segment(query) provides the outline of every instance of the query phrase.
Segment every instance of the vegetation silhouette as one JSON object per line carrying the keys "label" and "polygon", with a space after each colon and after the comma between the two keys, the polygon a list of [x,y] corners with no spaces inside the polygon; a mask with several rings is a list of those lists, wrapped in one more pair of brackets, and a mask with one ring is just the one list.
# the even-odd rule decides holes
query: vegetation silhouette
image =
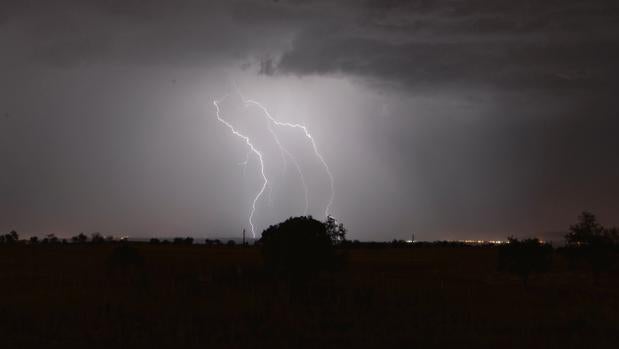
{"label": "vegetation silhouette", "polygon": [[[281,348],[352,347],[358,348],[389,347],[429,347],[446,348],[547,347],[549,342],[560,348],[591,347],[616,347],[619,328],[616,294],[619,284],[615,268],[599,275],[605,287],[593,287],[592,282],[581,282],[590,275],[588,256],[599,244],[616,249],[615,230],[604,228],[588,216],[581,219],[569,230],[568,248],[583,254],[579,260],[586,271],[568,269],[564,253],[552,254],[552,248],[536,239],[512,240],[509,245],[471,244],[456,241],[412,242],[397,240],[389,242],[346,241],[346,229],[334,219],[320,222],[310,217],[295,217],[266,229],[257,247],[210,240],[189,245],[186,238],[153,239],[149,242],[106,238],[101,242],[92,244],[88,233],[69,238],[66,244],[53,234],[30,239],[3,233],[0,251],[0,337],[6,348],[39,347],[64,347],[146,348],[167,347]],[[527,291],[514,286],[514,278],[497,273],[497,260],[505,272],[513,273],[522,279]],[[341,255],[347,255],[346,268],[338,269]],[[611,253],[604,265],[613,265],[616,255]],[[527,280],[535,273],[544,273],[534,279]]]}
{"label": "vegetation silhouette", "polygon": [[608,272],[614,268],[617,264],[619,235],[617,228],[606,228],[599,223],[596,216],[592,212],[584,211],[579,215],[577,223],[570,226],[569,231],[565,236],[566,247],[562,250],[567,259],[572,270],[581,260],[589,265],[593,274],[595,283],[598,283],[602,272]]}
{"label": "vegetation silhouette", "polygon": [[88,237],[84,234],[83,233],[79,233],[79,234],[71,238],[71,241],[74,243],[85,243],[88,241]]}
{"label": "vegetation silhouette", "polygon": [[96,244],[100,244],[105,242],[105,239],[102,234],[98,233],[93,233],[91,236],[91,243]]}
{"label": "vegetation silhouette", "polygon": [[43,240],[42,241],[43,243],[48,244],[55,244],[59,243],[60,240],[56,236],[55,234],[47,234]]}
{"label": "vegetation silhouette", "polygon": [[261,238],[258,243],[261,247],[265,266],[267,270],[279,276],[291,279],[301,279],[313,276],[322,271],[332,270],[337,267],[340,261],[336,253],[335,244],[345,240],[345,230],[342,224],[336,224],[334,220],[328,220],[326,224],[308,216],[291,217],[283,222],[269,227],[263,231]]}
{"label": "vegetation silhouette", "polygon": [[532,273],[542,273],[548,270],[552,262],[553,249],[550,244],[542,243],[538,238],[532,238],[521,240],[512,237],[508,237],[508,243],[500,246],[498,256],[498,270],[513,273],[520,277],[525,287],[527,287],[529,278]]}
{"label": "vegetation silhouette", "polygon": [[17,243],[19,240],[19,234],[14,230],[4,235],[0,235],[0,243],[4,243],[9,244]]}
{"label": "vegetation silhouette", "polygon": [[183,238],[181,237],[177,237],[173,239],[173,243],[179,245],[191,245],[194,243],[194,239],[190,237]]}

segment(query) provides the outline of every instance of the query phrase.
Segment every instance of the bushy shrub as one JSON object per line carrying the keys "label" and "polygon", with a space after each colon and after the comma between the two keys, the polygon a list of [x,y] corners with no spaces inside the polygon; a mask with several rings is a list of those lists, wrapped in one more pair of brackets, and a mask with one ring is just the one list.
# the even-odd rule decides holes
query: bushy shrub
{"label": "bushy shrub", "polygon": [[617,260],[619,256],[617,249],[619,238],[619,231],[615,228],[606,228],[599,223],[595,215],[586,211],[580,214],[577,224],[570,225],[570,231],[565,235],[566,246],[563,250],[564,255],[568,258],[569,266],[574,267],[578,261],[583,260],[590,265],[592,272],[597,283],[601,273],[609,271],[617,264]]}
{"label": "bushy shrub", "polygon": [[293,278],[301,278],[316,274],[321,271],[332,269],[335,265],[337,260],[333,241],[328,233],[327,226],[323,223],[314,219],[310,216],[293,217],[281,223],[271,226],[264,231],[259,242],[261,246],[265,265],[267,269],[281,276]]}
{"label": "bushy shrub", "polygon": [[553,249],[551,245],[540,242],[538,239],[530,239],[520,240],[510,237],[508,244],[502,245],[499,249],[499,254],[498,267],[499,271],[504,271],[513,273],[521,277],[524,285],[527,285],[530,274],[534,272],[540,273],[546,271],[551,266]]}

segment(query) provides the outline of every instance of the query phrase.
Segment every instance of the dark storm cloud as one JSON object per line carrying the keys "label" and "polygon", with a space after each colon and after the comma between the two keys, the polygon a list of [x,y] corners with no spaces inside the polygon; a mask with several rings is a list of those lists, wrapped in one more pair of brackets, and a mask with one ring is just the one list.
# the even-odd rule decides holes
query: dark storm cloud
{"label": "dark storm cloud", "polygon": [[325,74],[340,73],[399,82],[410,86],[440,83],[495,84],[517,87],[570,84],[576,80],[589,81],[592,85],[616,81],[616,69],[608,70],[619,57],[618,23],[614,20],[619,14],[619,7],[613,0],[517,2],[502,0],[489,3],[485,1],[259,1],[131,1],[103,0],[17,1],[9,0],[0,5],[0,23],[18,37],[8,41],[16,60],[31,58],[53,64],[68,65],[100,60],[146,63],[199,64],[208,61],[267,57],[268,73]]}
{"label": "dark storm cloud", "polygon": [[576,81],[587,87],[602,87],[615,86],[619,73],[615,63],[619,58],[619,23],[615,20],[619,14],[619,6],[613,1],[545,1],[541,2],[485,1],[370,1],[368,8],[356,8],[356,16],[345,23],[326,20],[323,25],[303,32],[296,36],[290,49],[283,54],[274,71],[298,74],[347,74],[396,82],[412,87],[425,87],[442,84],[473,86],[480,84],[512,89],[572,87]]}
{"label": "dark storm cloud", "polygon": [[[87,1],[61,0],[52,2],[44,1],[10,1],[2,5],[2,21],[3,31],[10,34],[2,38],[10,49],[4,60],[21,63],[25,60],[51,65],[68,66],[101,62],[121,64],[129,63],[142,64],[204,65],[215,62],[246,59],[250,54],[266,52],[282,45],[282,40],[286,35],[278,37],[277,32],[284,32],[277,17],[286,18],[295,14],[288,11],[284,15],[268,2],[206,1],[139,1],[93,0]],[[270,7],[269,11],[263,10],[261,3]]]}

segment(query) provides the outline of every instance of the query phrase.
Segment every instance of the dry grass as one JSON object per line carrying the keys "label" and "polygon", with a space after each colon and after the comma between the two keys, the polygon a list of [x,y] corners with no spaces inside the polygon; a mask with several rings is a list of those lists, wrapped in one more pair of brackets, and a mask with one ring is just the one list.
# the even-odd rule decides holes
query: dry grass
{"label": "dry grass", "polygon": [[306,285],[293,285],[272,279],[262,271],[259,251],[254,248],[157,245],[135,245],[144,262],[140,267],[112,268],[107,262],[114,245],[0,246],[0,342],[4,348],[37,347],[63,347],[140,348],[144,347],[299,348],[353,347],[358,348],[445,347],[472,348],[581,348],[617,347],[619,340],[619,283],[615,275],[608,275],[596,286],[587,272],[568,272],[559,256],[551,273],[532,277],[526,290],[518,278],[496,272],[496,250],[491,248],[420,248],[350,249],[345,270],[326,275]]}

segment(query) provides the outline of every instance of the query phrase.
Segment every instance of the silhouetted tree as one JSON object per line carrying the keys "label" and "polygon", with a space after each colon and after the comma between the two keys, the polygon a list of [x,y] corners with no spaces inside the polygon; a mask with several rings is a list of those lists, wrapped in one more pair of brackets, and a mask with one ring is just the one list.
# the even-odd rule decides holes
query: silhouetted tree
{"label": "silhouetted tree", "polygon": [[579,217],[579,221],[575,224],[570,226],[570,232],[565,236],[566,244],[566,254],[571,264],[580,259],[584,259],[591,267],[596,283],[598,282],[600,273],[611,269],[616,261],[616,248],[618,237],[618,233],[616,228],[606,229],[598,222],[596,216],[590,212],[584,211]]}
{"label": "silhouetted tree", "polygon": [[407,247],[408,245],[405,240],[403,240],[393,239],[391,243],[393,247]]}
{"label": "silhouetted tree", "polygon": [[47,234],[45,238],[43,239],[43,243],[55,244],[59,242],[59,239],[54,235],[56,234]]}
{"label": "silhouetted tree", "polygon": [[71,239],[72,242],[75,243],[86,243],[88,240],[87,236],[85,234],[81,233],[80,232],[77,236],[73,236]]}
{"label": "silhouetted tree", "polygon": [[228,240],[226,244],[227,246],[231,247],[236,245],[236,242],[233,240]]}
{"label": "silhouetted tree", "polygon": [[40,241],[39,240],[37,236],[31,236],[29,240],[29,243],[32,244],[36,244]]}
{"label": "silhouetted tree", "polygon": [[604,235],[604,227],[598,223],[596,216],[589,212],[583,211],[578,218],[578,223],[570,226],[570,230],[568,234],[566,234],[565,238],[567,245],[584,245],[591,244],[595,240]]}
{"label": "silhouetted tree", "polygon": [[509,243],[499,246],[498,267],[499,271],[504,271],[513,273],[521,277],[524,285],[527,286],[528,280],[531,273],[536,272],[538,273],[547,271],[551,263],[553,250],[551,245],[540,242],[537,238],[531,239],[519,240],[509,236]]}
{"label": "silhouetted tree", "polygon": [[105,240],[103,236],[99,233],[94,233],[92,234],[91,235],[91,243],[95,244],[99,244],[105,242]]}
{"label": "silhouetted tree", "polygon": [[19,237],[18,233],[14,230],[5,235],[0,236],[0,243],[12,244],[17,242],[19,241]]}
{"label": "silhouetted tree", "polygon": [[263,231],[259,244],[261,244],[265,266],[270,270],[282,276],[291,277],[305,277],[324,270],[328,270],[333,268],[336,260],[333,246],[334,242],[328,232],[325,224],[308,216],[290,218],[282,223],[271,226]]}
{"label": "silhouetted tree", "polygon": [[156,238],[151,238],[149,241],[150,244],[159,244],[161,243],[160,239]]}
{"label": "silhouetted tree", "polygon": [[173,239],[173,243],[179,245],[192,245],[194,241],[195,240],[191,237],[187,237],[183,238],[181,237],[177,237]]}
{"label": "silhouetted tree", "polygon": [[205,244],[211,246],[218,246],[222,245],[222,244],[221,240],[217,239],[205,239]]}

